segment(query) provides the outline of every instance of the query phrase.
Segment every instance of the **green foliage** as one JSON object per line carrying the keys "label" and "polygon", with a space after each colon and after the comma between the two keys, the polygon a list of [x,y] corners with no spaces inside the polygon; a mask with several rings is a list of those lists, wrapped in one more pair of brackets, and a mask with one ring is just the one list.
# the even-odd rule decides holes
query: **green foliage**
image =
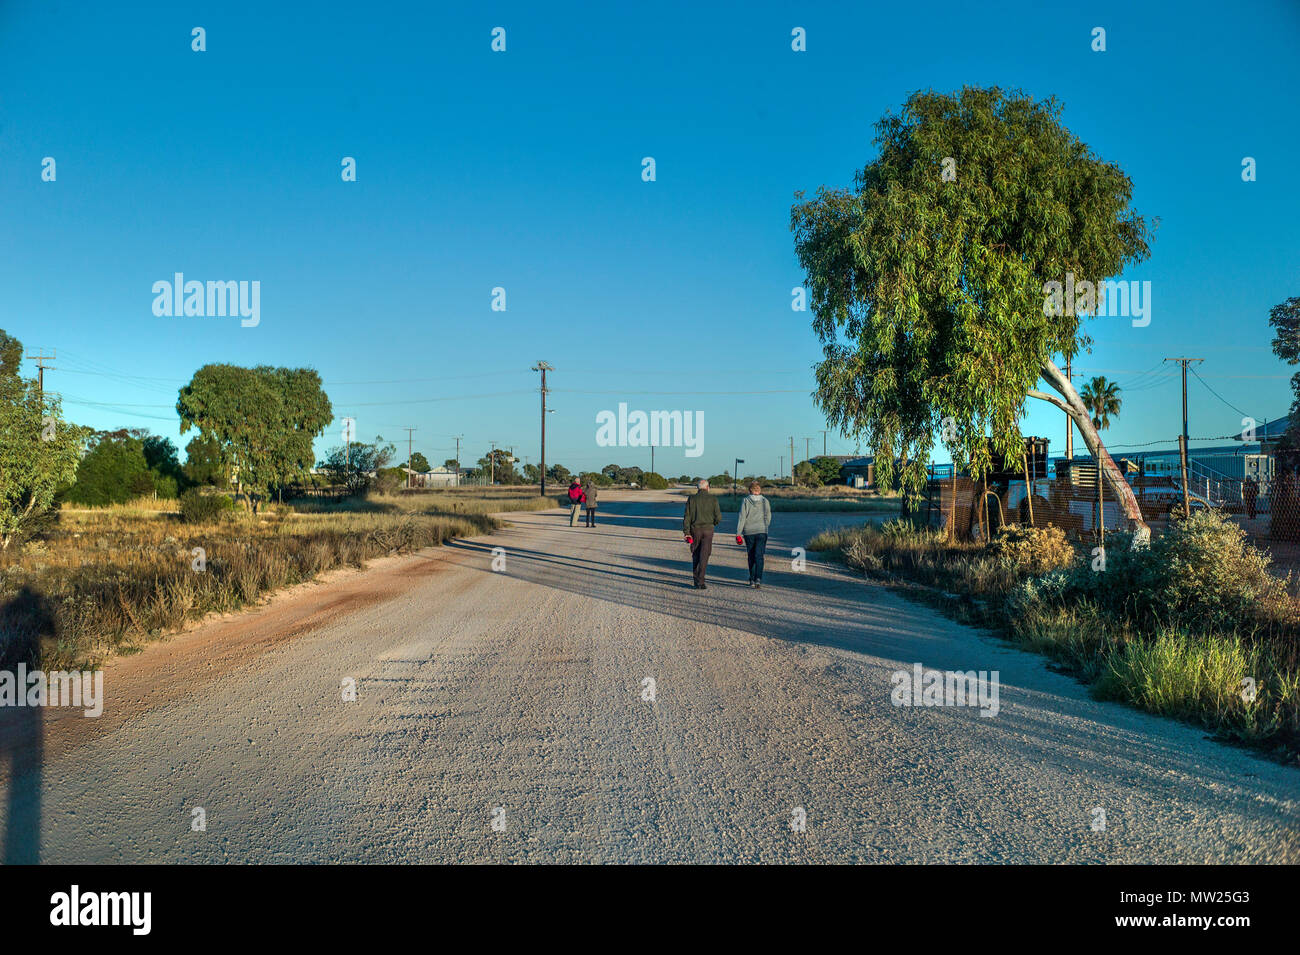
{"label": "green foliage", "polygon": [[24,539],[46,520],[58,490],[75,479],[79,453],[87,430],[60,420],[60,400],[39,393],[36,382],[20,378],[18,373],[22,350],[22,343],[0,329],[0,551]]}
{"label": "green foliage", "polygon": [[[1060,123],[1061,107],[1052,99],[1037,103],[1025,94],[967,87],[958,94],[917,92],[898,115],[888,114],[876,124],[878,155],[859,172],[851,189],[823,189],[791,210],[797,255],[807,274],[814,328],[823,342],[825,358],[817,367],[817,400],[831,426],[874,447],[881,486],[921,495],[932,436],[950,419],[955,435],[949,445],[956,463],[979,474],[989,467],[989,450],[1020,456],[1019,423],[1025,399],[1055,354],[1072,355],[1087,343],[1077,314],[1045,315],[1043,286],[1050,281],[1105,279],[1146,256],[1149,225],[1129,207],[1133,184],[1119,168],[1096,157]],[[944,159],[955,159],[955,181],[943,177]]]}
{"label": "green foliage", "polygon": [[423,453],[416,451],[412,453],[408,466],[413,470],[419,472],[426,472],[431,470],[430,463]]}
{"label": "green foliage", "polygon": [[1006,525],[999,530],[989,545],[989,552],[996,558],[1014,567],[1022,573],[1039,575],[1072,566],[1077,558],[1077,553],[1062,529],[1051,525],[1041,527]]}
{"label": "green foliage", "polygon": [[376,476],[390,464],[397,451],[391,443],[384,444],[382,436],[377,436],[374,444],[359,443],[331,448],[324,460],[317,466],[329,475],[335,483],[344,485],[350,494],[358,494],[367,490]]}
{"label": "green foliage", "polygon": [[213,437],[200,435],[190,440],[186,447],[187,460],[184,469],[186,483],[193,485],[204,485],[216,487],[226,487],[229,483],[227,475],[223,466],[220,442]]}
{"label": "green foliage", "polygon": [[821,484],[837,484],[842,483],[841,472],[842,466],[840,461],[830,456],[816,457],[811,463],[816,472]]}
{"label": "green foliage", "polygon": [[[121,429],[113,431],[94,432],[89,441],[89,449],[78,465],[75,483],[63,495],[64,500],[89,506],[104,506],[126,502],[134,498],[155,494],[169,498],[176,495],[182,473],[176,458],[176,451],[169,441],[139,429]],[[158,467],[150,467],[151,459]]]}
{"label": "green foliage", "polygon": [[333,411],[315,370],[260,366],[252,369],[223,364],[210,364],[198,369],[190,383],[180,390],[177,405],[182,434],[193,428],[218,444],[220,462],[254,503],[269,496],[271,490],[297,480],[310,469],[314,460],[312,442],[332,419]]}
{"label": "green foliage", "polygon": [[667,480],[661,475],[655,472],[644,472],[642,476],[641,486],[647,489],[656,490],[660,490],[667,489],[669,485]]}
{"label": "green foliage", "polygon": [[1235,629],[1272,616],[1286,603],[1285,583],[1268,572],[1269,556],[1248,544],[1243,529],[1218,511],[1197,511],[1188,519],[1174,522],[1148,549],[1132,549],[1130,536],[1121,533],[1107,538],[1105,570],[1093,570],[1098,560],[1083,561],[1070,576],[1067,595],[1087,599],[1113,616],[1147,628],[1168,624],[1206,632]]}
{"label": "green foliage", "polygon": [[[1274,353],[1285,362],[1292,365],[1300,363],[1300,297],[1293,296],[1273,307],[1270,311],[1270,325],[1276,330],[1272,346]],[[1300,423],[1300,371],[1292,377],[1293,402],[1290,413],[1292,417],[1291,431],[1295,431]],[[1295,441],[1293,436],[1293,444],[1300,443]]]}
{"label": "green foliage", "polygon": [[571,478],[571,472],[565,466],[558,464],[554,464],[547,469],[547,480],[559,484],[567,484]]}
{"label": "green foliage", "polygon": [[[516,471],[508,449],[496,448],[478,460],[477,468],[480,473],[487,475],[498,483],[504,485],[513,485],[521,483],[523,479]],[[566,481],[568,474],[567,468],[565,469]]]}
{"label": "green foliage", "polygon": [[794,476],[796,485],[806,487],[819,487],[824,483],[819,470],[809,460],[796,465]]}
{"label": "green foliage", "polygon": [[235,506],[233,499],[224,494],[205,494],[197,488],[192,488],[181,495],[178,502],[182,520],[188,524],[211,523],[225,515],[233,513]]}

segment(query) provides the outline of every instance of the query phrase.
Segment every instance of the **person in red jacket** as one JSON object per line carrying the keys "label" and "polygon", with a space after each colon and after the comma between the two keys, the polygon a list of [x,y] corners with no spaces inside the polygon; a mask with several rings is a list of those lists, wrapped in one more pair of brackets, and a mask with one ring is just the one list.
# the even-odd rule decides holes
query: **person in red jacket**
{"label": "person in red jacket", "polygon": [[570,527],[576,527],[582,506],[586,501],[586,496],[577,477],[574,477],[568,490],[567,497],[570,504]]}

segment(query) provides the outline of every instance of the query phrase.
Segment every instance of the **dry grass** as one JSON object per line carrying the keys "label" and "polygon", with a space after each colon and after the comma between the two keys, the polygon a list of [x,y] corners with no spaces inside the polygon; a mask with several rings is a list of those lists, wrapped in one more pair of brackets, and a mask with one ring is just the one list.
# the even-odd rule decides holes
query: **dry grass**
{"label": "dry grass", "polygon": [[531,509],[528,502],[511,494],[451,491],[443,495],[408,495],[305,508],[271,505],[257,516],[241,513],[205,524],[182,524],[172,502],[134,502],[116,507],[64,509],[53,528],[24,548],[0,554],[0,668],[24,660],[33,664],[71,668],[89,666],[115,652],[128,652],[144,641],[166,637],[209,612],[228,612],[253,604],[268,594],[338,567],[360,567],[370,558],[406,553],[461,537],[485,533],[499,526],[490,511]]}

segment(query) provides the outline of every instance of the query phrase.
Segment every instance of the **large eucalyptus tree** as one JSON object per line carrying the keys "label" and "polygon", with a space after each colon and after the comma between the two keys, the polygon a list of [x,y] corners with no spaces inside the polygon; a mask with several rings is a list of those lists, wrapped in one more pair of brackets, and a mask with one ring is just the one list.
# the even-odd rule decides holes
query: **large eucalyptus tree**
{"label": "large eucalyptus tree", "polygon": [[799,193],[790,218],[798,257],[806,273],[814,326],[825,350],[817,369],[815,397],[832,425],[874,447],[881,480],[916,496],[923,486],[932,436],[939,432],[959,465],[984,474],[994,452],[1019,461],[1023,446],[1018,426],[1028,397],[1047,401],[1070,415],[1141,540],[1149,536],[1135,497],[1102,444],[1092,417],[1054,358],[1076,354],[1090,343],[1082,328],[1083,313],[1046,294],[1050,283],[1099,283],[1147,256],[1152,226],[1130,207],[1132,183],[1119,167],[1098,158],[1062,125],[1056,100],[1035,101],[1023,93],[969,87],[956,94],[917,92],[898,115],[888,114],[876,124],[878,156],[857,173],[852,188],[821,188],[812,200]]}

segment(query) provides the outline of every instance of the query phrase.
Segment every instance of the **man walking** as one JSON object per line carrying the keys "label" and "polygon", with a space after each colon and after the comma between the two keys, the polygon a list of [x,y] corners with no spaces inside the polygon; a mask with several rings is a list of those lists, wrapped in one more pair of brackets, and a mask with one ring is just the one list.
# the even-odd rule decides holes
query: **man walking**
{"label": "man walking", "polygon": [[593,478],[589,477],[583,489],[585,497],[586,517],[586,527],[595,527],[598,492],[598,487]]}
{"label": "man walking", "polygon": [[709,491],[709,482],[703,479],[698,482],[697,493],[689,498],[686,505],[683,522],[683,532],[685,540],[691,547],[694,583],[694,589],[701,590],[707,589],[705,582],[706,570],[711,552],[714,530],[721,521],[721,511],[716,498]]}
{"label": "man walking", "polygon": [[761,589],[765,550],[771,521],[771,503],[762,495],[760,482],[754,481],[749,486],[750,494],[742,502],[737,523],[736,542],[746,546],[749,569],[749,582],[751,587]]}

